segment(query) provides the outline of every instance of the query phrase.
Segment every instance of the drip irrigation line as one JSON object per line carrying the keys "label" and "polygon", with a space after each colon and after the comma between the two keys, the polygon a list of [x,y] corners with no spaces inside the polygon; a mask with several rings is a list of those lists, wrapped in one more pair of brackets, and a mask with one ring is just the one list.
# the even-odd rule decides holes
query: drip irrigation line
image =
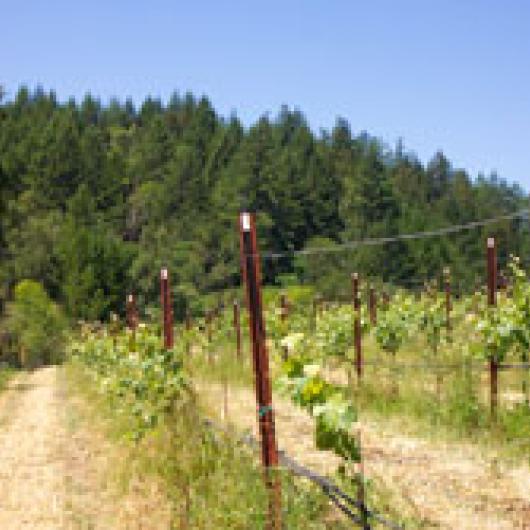
{"label": "drip irrigation line", "polygon": [[514,446],[526,445],[527,443],[530,447],[530,438],[522,438],[524,439],[514,440],[509,440],[505,442],[507,445]]}
{"label": "drip irrigation line", "polygon": [[[343,491],[331,481],[308,468],[300,464],[281,450],[278,450],[279,464],[295,475],[309,480],[320,487],[325,494],[331,499],[334,504],[357,524],[362,526],[364,523],[361,516],[354,514],[351,509],[352,506],[364,513],[367,517],[376,521],[392,530],[404,530],[404,527],[390,520],[367,508],[365,504],[355,499]],[[259,445],[255,437],[249,433],[239,437],[237,441],[254,448]],[[214,430],[228,434],[227,429],[219,425],[210,419],[204,419],[203,423]]]}
{"label": "drip irrigation line", "polygon": [[[377,359],[375,360],[369,360],[363,361],[363,365],[367,366],[395,368],[399,369],[402,368],[407,368],[440,369],[444,368],[449,369],[464,369],[469,367],[474,368],[488,368],[486,361],[482,362],[474,361],[470,363],[418,363],[398,362],[394,363],[384,360]],[[351,359],[345,359],[345,363],[354,365],[355,361]],[[499,365],[500,369],[503,365]]]}
{"label": "drip irrigation line", "polygon": [[321,254],[334,253],[357,248],[363,246],[374,246],[401,241],[429,238],[439,236],[456,233],[463,231],[485,226],[507,220],[511,220],[528,216],[529,209],[522,209],[511,213],[491,218],[455,225],[438,229],[378,238],[370,238],[347,242],[330,247],[317,247],[304,249],[300,250],[263,252],[258,255],[263,259],[275,259],[285,257],[303,256],[315,254]]}
{"label": "drip irrigation line", "polygon": [[[464,362],[460,363],[414,363],[400,362],[392,363],[388,361],[376,359],[377,360],[371,360],[363,361],[363,365],[375,367],[384,367],[400,369],[402,368],[421,369],[462,369],[464,370],[468,368],[477,369],[489,370],[489,366],[488,361],[481,362],[477,361],[473,361],[469,363]],[[520,363],[499,363],[496,367],[500,370],[514,370],[521,369],[523,370],[530,369],[530,362]],[[351,359],[344,359],[345,363],[354,365],[355,361]]]}
{"label": "drip irrigation line", "polygon": [[385,518],[369,509],[361,502],[353,498],[343,491],[333,483],[324,477],[303,466],[288,456],[282,451],[278,451],[280,463],[285,467],[291,470],[294,474],[305,478],[320,486],[323,491],[328,495],[332,494],[341,498],[346,502],[360,510],[364,510],[368,517],[375,520],[389,528],[396,530],[403,530],[402,526]]}
{"label": "drip irrigation line", "polygon": [[452,457],[449,461],[447,458],[439,457],[433,457],[424,455],[420,456],[391,456],[381,453],[381,451],[373,447],[368,446],[363,448],[363,457],[366,462],[378,460],[387,463],[389,462],[395,464],[415,463],[419,464],[432,463],[441,463],[446,464],[450,463],[455,464],[467,463],[471,459]]}
{"label": "drip irrigation line", "polygon": [[523,362],[519,363],[502,363],[498,365],[498,369],[501,370],[508,370],[512,369],[516,370],[519,369],[526,370],[530,369],[530,362]]}
{"label": "drip irrigation line", "polygon": [[330,492],[325,492],[334,505],[347,516],[356,524],[360,526],[364,526],[364,522],[362,521],[361,517],[353,513],[351,509],[347,506],[341,502],[339,498]]}

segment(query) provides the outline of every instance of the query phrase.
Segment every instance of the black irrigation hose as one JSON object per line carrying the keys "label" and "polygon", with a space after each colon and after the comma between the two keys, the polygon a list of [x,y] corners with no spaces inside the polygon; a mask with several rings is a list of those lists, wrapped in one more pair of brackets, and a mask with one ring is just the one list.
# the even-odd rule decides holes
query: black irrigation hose
{"label": "black irrigation hose", "polygon": [[530,362],[525,362],[527,363],[513,363],[499,364],[498,367],[499,370],[520,369],[530,369]]}
{"label": "black irrigation hose", "polygon": [[[467,366],[460,363],[407,363],[399,362],[393,363],[386,361],[363,361],[363,365],[368,366],[394,368],[399,369],[403,368],[422,369],[455,369],[464,368]],[[483,363],[473,363],[471,366],[487,368]],[[353,365],[355,361],[348,361]]]}
{"label": "black irrigation hose", "polygon": [[[478,361],[474,361],[469,363],[415,363],[399,362],[393,363],[383,360],[376,359],[363,361],[363,365],[366,366],[402,369],[406,368],[417,369],[464,369],[468,368],[477,369],[489,370],[489,365],[486,361],[482,362]],[[502,363],[498,364],[498,369],[501,370],[530,369],[530,362],[524,363]],[[354,365],[355,361],[351,359],[344,359],[345,363]]]}
{"label": "black irrigation hose", "polygon": [[369,530],[372,527],[366,526],[364,522],[362,521],[361,517],[353,513],[350,508],[343,504],[341,502],[336,496],[329,492],[325,492],[334,505],[347,516],[356,524]]}
{"label": "black irrigation hose", "polygon": [[346,502],[360,510],[365,512],[367,516],[394,530],[403,530],[402,526],[390,521],[369,509],[361,502],[354,499],[329,480],[324,477],[301,465],[291,458],[286,455],[283,451],[279,451],[280,463],[296,475],[305,477],[321,487],[321,488],[328,496],[335,495],[341,498]]}
{"label": "black irrigation hose", "polygon": [[[352,506],[361,511],[365,516],[374,520],[393,530],[403,530],[404,527],[387,519],[367,508],[365,504],[353,498],[343,491],[337,486],[326,478],[303,466],[290,457],[284,451],[278,450],[279,463],[295,475],[306,478],[319,486],[326,495],[331,499],[334,504],[357,524],[365,526],[362,517],[354,514],[350,508]],[[256,447],[258,443],[255,437],[250,434],[245,434],[237,440],[251,447]],[[218,425],[210,419],[205,419],[204,424],[213,429],[227,433],[226,429]],[[343,503],[349,504],[349,507]]]}

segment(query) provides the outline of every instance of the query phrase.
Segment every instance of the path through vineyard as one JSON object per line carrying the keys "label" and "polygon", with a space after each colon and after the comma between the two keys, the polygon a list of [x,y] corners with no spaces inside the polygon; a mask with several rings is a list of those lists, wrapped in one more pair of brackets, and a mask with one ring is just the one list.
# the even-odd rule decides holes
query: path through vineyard
{"label": "path through vineyard", "polygon": [[[465,443],[441,443],[404,434],[404,422],[372,420],[361,423],[365,471],[368,479],[377,478],[391,494],[392,500],[398,513],[406,513],[423,522],[422,528],[440,528],[454,530],[500,530],[509,529],[530,530],[530,469],[523,465],[510,466],[500,463],[492,452],[485,454],[472,445]],[[288,402],[275,397],[277,434],[279,447],[302,463],[322,473],[331,472],[336,462],[334,455],[315,450],[313,439],[313,421],[305,413]],[[255,395],[250,389],[231,387],[228,392],[228,420],[240,429],[250,428],[256,434]],[[201,385],[201,394],[208,396],[208,405],[222,417],[224,413],[224,394],[222,386],[215,384]]]}
{"label": "path through vineyard", "polygon": [[0,396],[0,528],[8,530],[78,530],[167,529],[167,520],[160,516],[159,509],[152,509],[155,502],[143,489],[135,494],[134,488],[124,496],[115,489],[108,472],[118,460],[119,454],[97,431],[88,428],[79,416],[74,397],[69,395],[60,368],[48,367],[29,373],[19,374]]}
{"label": "path through vineyard", "polygon": [[[124,495],[117,493],[107,472],[120,458],[119,450],[109,444],[97,429],[91,428],[76,415],[80,409],[68,391],[61,376],[61,369],[50,367],[17,376],[0,397],[0,528],[12,530],[109,529],[164,529],[168,527],[160,492],[146,484],[133,484]],[[362,424],[366,473],[368,477],[377,477],[391,491],[398,511],[409,512],[425,522],[425,528],[468,529],[530,529],[530,470],[525,466],[511,466],[494,462],[491,454],[483,454],[470,444],[443,444],[403,434],[400,424],[370,420]],[[279,445],[297,459],[322,472],[331,471],[335,462],[333,457],[315,450],[312,440],[312,421],[303,413],[287,402],[276,399]],[[249,389],[231,388],[228,395],[228,418],[241,429],[255,427],[254,393]],[[219,412],[223,399],[221,385],[201,385],[201,392]]]}

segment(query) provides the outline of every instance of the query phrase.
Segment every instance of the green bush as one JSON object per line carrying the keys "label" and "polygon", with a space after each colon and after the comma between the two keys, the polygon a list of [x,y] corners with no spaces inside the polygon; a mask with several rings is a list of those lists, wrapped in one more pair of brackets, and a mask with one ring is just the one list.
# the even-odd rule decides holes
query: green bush
{"label": "green bush", "polygon": [[66,322],[60,309],[49,297],[40,283],[30,280],[23,280],[16,285],[14,293],[14,300],[7,305],[7,319],[6,324],[8,329],[13,335],[18,348],[20,364],[24,367],[31,368],[44,364],[59,362],[62,358],[66,327]]}

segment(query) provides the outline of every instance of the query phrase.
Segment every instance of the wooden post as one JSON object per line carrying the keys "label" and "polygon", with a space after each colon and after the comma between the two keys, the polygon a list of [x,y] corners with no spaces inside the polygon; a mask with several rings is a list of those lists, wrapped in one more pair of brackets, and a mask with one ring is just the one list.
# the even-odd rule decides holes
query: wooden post
{"label": "wooden post", "polygon": [[208,310],[205,317],[205,324],[206,326],[207,340],[210,345],[212,341],[212,310]]}
{"label": "wooden post", "polygon": [[127,326],[132,333],[131,338],[129,344],[129,351],[135,351],[136,347],[136,330],[138,323],[138,316],[135,297],[132,293],[127,296],[126,303],[126,320]]}
{"label": "wooden post", "polygon": [[207,355],[209,364],[214,362],[214,354],[212,348],[212,342],[213,338],[212,334],[213,318],[213,310],[207,310],[205,317],[205,329],[207,337],[208,346]]}
{"label": "wooden post", "polygon": [[168,273],[167,268],[161,268],[161,302],[163,314],[163,326],[164,348],[167,350],[173,348],[174,343],[173,328],[173,314],[171,304]]}
{"label": "wooden post", "polygon": [[382,301],[383,309],[386,310],[390,307],[389,306],[390,298],[388,293],[385,289],[382,294]]}
{"label": "wooden post", "polygon": [[370,322],[372,326],[378,325],[377,324],[377,308],[375,288],[371,285],[369,288],[369,308]]}
{"label": "wooden post", "polygon": [[[286,330],[286,325],[288,317],[289,307],[286,293],[281,292],[280,297],[280,316],[282,324],[282,332]],[[282,350],[282,357],[284,361],[288,359],[288,347],[283,345]]]}
{"label": "wooden post", "polygon": [[354,337],[355,359],[355,363],[358,380],[362,379],[362,357],[361,334],[361,303],[359,295],[359,278],[358,273],[353,273],[351,277],[352,287],[352,294],[354,314]]}
{"label": "wooden post", "polygon": [[[187,332],[191,331],[192,325],[190,311],[188,307],[186,310],[185,319],[185,328]],[[189,355],[191,351],[191,341],[188,332],[186,342],[186,353]]]}
{"label": "wooden post", "polygon": [[447,266],[443,271],[444,279],[445,300],[446,318],[446,326],[448,333],[451,329],[451,312],[452,308],[451,293],[451,285],[450,270]]}
{"label": "wooden post", "polygon": [[239,360],[241,359],[241,339],[240,316],[240,311],[239,302],[236,300],[234,300],[233,305],[233,324],[235,333],[236,341],[236,353]]}
{"label": "wooden post", "polygon": [[[487,275],[488,297],[488,306],[492,307],[496,306],[497,269],[497,261],[495,240],[492,236],[487,239]],[[491,414],[494,418],[497,412],[498,398],[498,359],[494,353],[490,358],[490,406]]]}
{"label": "wooden post", "polygon": [[497,266],[496,245],[495,238],[489,237],[487,240],[487,271],[488,293],[488,306],[496,306],[496,295],[497,273]]}
{"label": "wooden post", "polygon": [[131,331],[135,331],[138,325],[138,315],[136,303],[136,299],[134,294],[129,294],[127,298],[126,310],[127,314],[127,326]]}
{"label": "wooden post", "polygon": [[288,317],[289,307],[287,299],[287,295],[285,293],[281,293],[280,297],[281,317],[281,321],[284,322],[286,321]]}
{"label": "wooden post", "polygon": [[282,526],[281,507],[281,488],[278,475],[273,474],[278,465],[278,457],[275,433],[274,413],[272,405],[272,393],[269,372],[269,363],[266,345],[266,333],[262,310],[261,276],[254,215],[247,213],[240,213],[240,234],[242,265],[242,277],[246,286],[246,297],[249,314],[249,326],[252,345],[257,407],[261,446],[262,462],[265,472],[265,481],[270,494],[268,530],[280,530]]}

